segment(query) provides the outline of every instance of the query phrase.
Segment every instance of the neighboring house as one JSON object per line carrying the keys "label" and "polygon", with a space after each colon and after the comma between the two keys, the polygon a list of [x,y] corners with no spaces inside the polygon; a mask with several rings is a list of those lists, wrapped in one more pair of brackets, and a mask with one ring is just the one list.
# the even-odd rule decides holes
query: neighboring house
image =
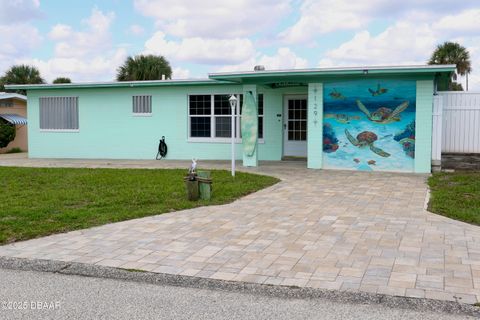
{"label": "neighboring house", "polygon": [[[279,160],[295,157],[305,157],[309,168],[415,172],[422,173],[431,172],[432,128],[432,107],[436,81],[443,74],[449,75],[456,69],[454,65],[335,68],[218,73],[210,74],[208,79],[93,83],[28,85],[9,85],[8,88],[28,90],[29,156],[33,158],[94,158],[117,159],[154,159],[159,140],[164,135],[168,146],[167,159],[230,159],[231,110],[228,100],[233,93],[240,101],[256,101],[259,117],[249,117],[243,125],[255,125],[258,119],[258,141],[253,131],[248,131],[249,141],[243,141],[240,133],[242,102],[237,107],[235,118],[235,134],[237,145],[237,159],[243,159],[243,165],[256,166],[259,160]],[[253,143],[255,147],[250,155],[246,153],[250,146],[244,144]]]}
{"label": "neighboring house", "polygon": [[14,140],[8,144],[8,146],[4,148],[0,148],[0,153],[4,153],[14,148],[19,148],[23,151],[27,151],[28,147],[27,138],[27,118],[26,120],[27,112],[26,108],[27,102],[27,98],[26,96],[14,93],[10,93],[0,92],[0,118],[2,118],[16,127],[16,136]]}

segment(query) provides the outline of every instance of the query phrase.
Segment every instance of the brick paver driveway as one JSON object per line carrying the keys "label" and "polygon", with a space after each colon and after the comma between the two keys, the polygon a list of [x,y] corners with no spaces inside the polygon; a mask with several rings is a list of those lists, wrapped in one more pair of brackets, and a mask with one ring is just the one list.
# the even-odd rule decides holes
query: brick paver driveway
{"label": "brick paver driveway", "polygon": [[[474,303],[480,296],[480,228],[429,213],[424,210],[424,203],[427,192],[424,175],[307,170],[302,163],[262,163],[257,171],[280,176],[283,182],[228,205],[199,208],[139,219],[17,243],[0,247],[0,255],[82,262],[115,267],[140,269],[156,272],[268,284],[306,286],[327,289],[358,290],[404,296],[440,299]],[[173,166],[174,162],[144,162],[145,166]],[[88,166],[110,166],[106,164],[88,162]],[[220,167],[229,165],[218,163]]]}

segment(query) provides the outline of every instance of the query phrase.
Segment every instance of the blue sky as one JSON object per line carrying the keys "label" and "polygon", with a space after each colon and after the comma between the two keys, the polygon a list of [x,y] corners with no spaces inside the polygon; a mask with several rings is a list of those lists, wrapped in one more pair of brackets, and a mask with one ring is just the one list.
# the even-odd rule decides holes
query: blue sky
{"label": "blue sky", "polygon": [[250,70],[257,64],[263,64],[267,69],[406,64],[421,64],[426,62],[436,45],[446,40],[458,41],[470,50],[474,69],[470,77],[470,88],[480,90],[480,27],[480,3],[476,0],[457,2],[438,0],[405,0],[401,1],[379,0],[234,0],[227,1],[211,0],[196,1],[190,0],[86,0],[80,1],[0,0],[0,75],[13,64],[24,63],[36,65],[48,82],[59,76],[68,76],[74,81],[108,81],[114,79],[116,70],[127,56],[143,53],[162,54],[171,62],[175,78],[206,77],[208,72]]}

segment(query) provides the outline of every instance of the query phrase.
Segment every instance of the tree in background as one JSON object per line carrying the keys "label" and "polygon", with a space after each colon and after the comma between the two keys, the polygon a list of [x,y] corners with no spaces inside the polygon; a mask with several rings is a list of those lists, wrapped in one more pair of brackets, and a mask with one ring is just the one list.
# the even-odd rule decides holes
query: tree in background
{"label": "tree in background", "polygon": [[468,74],[472,71],[471,64],[470,55],[467,49],[459,44],[455,42],[448,42],[438,45],[434,52],[433,52],[428,64],[432,65],[439,64],[455,64],[457,69],[457,73],[453,75],[453,82],[450,78],[449,85],[449,90],[461,91],[463,89],[462,85],[456,82],[457,78],[457,74],[462,76],[466,76],[466,88],[468,92]]}
{"label": "tree in background", "polygon": [[70,78],[66,77],[56,77],[58,78],[54,79],[52,83],[55,84],[70,83],[72,82]]}
{"label": "tree in background", "polygon": [[9,143],[15,139],[16,133],[16,127],[3,119],[0,119],[0,148],[2,148],[7,147]]}
{"label": "tree in background", "polygon": [[132,81],[155,80],[162,80],[162,74],[167,79],[171,79],[172,71],[170,64],[163,56],[147,55],[138,55],[133,57],[128,57],[122,66],[117,69],[117,81]]}
{"label": "tree in background", "polygon": [[[8,84],[41,84],[45,83],[44,79],[41,76],[39,71],[36,67],[27,65],[17,65],[13,66],[5,72],[4,76],[0,78],[0,82],[2,86]],[[6,91],[14,92],[26,95],[26,90],[8,90]]]}

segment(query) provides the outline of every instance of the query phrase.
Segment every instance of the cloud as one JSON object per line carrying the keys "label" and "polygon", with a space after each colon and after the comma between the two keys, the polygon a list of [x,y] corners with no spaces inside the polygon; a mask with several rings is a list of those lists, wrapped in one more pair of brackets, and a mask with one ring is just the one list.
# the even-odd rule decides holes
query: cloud
{"label": "cloud", "polygon": [[117,67],[122,64],[128,54],[124,48],[115,48],[112,42],[112,37],[110,29],[116,15],[112,12],[105,13],[95,7],[88,18],[82,20],[82,30],[74,30],[71,26],[63,24],[58,24],[52,27],[47,36],[54,42],[54,55],[49,59],[21,58],[15,59],[15,63],[25,63],[32,64],[38,67],[43,77],[50,81],[59,76],[69,77],[74,81],[88,81],[111,80],[114,78]]}
{"label": "cloud", "polygon": [[296,23],[280,34],[279,38],[288,43],[293,43],[306,42],[319,35],[334,31],[356,29],[366,25],[370,18],[368,12],[369,8],[374,6],[377,0],[372,0],[372,6],[366,6],[359,1],[333,0],[322,0],[318,1],[308,0],[303,2],[300,8],[300,17]]}
{"label": "cloud", "polygon": [[438,21],[433,24],[433,29],[440,31],[445,34],[452,35],[456,35],[460,34],[464,36],[471,35],[479,35],[480,19],[480,9],[469,9],[471,10],[466,10],[458,14],[445,16]]}
{"label": "cloud", "polygon": [[39,1],[18,0],[14,1],[10,0],[0,0],[0,77],[4,71],[9,68],[15,59],[29,56],[33,51],[41,45],[43,39],[38,29],[31,25],[31,21],[43,17],[39,7]]}
{"label": "cloud", "polygon": [[81,22],[87,29],[83,31],[72,31],[72,27],[65,25],[57,25],[53,27],[49,35],[53,40],[62,40],[55,44],[55,56],[64,58],[77,57],[84,57],[88,55],[100,53],[111,48],[112,44],[110,31],[109,29],[115,17],[113,12],[104,13],[97,8],[93,8],[91,16]]}
{"label": "cloud", "polygon": [[4,24],[6,25],[24,23],[43,17],[43,14],[40,9],[40,4],[39,0],[0,0],[0,24]]}
{"label": "cloud", "polygon": [[318,63],[321,67],[336,65],[349,65],[353,66],[364,65],[412,64],[424,64],[435,47],[437,43],[437,38],[435,34],[428,25],[413,25],[408,23],[400,22],[373,37],[369,31],[363,31],[356,33],[352,39],[342,44],[337,48],[326,52],[323,59]]}
{"label": "cloud", "polygon": [[9,58],[7,57],[21,56],[23,53],[23,51],[29,51],[37,47],[40,43],[42,39],[37,29],[27,24],[20,24],[22,25],[8,26],[4,26],[0,25],[0,37],[1,41],[0,46],[0,60]]}
{"label": "cloud", "polygon": [[244,60],[254,55],[255,51],[251,40],[244,38],[237,38],[221,40],[222,39],[213,39],[196,37],[190,38],[184,38],[178,41],[171,41],[166,39],[166,35],[162,32],[158,30],[145,44],[145,53],[164,55],[170,61],[185,61],[204,64],[211,64],[215,65],[222,64],[233,64]]}
{"label": "cloud", "polygon": [[186,79],[190,78],[190,70],[179,67],[175,67],[177,68],[173,68],[172,73],[172,79]]}
{"label": "cloud", "polygon": [[455,41],[466,47],[470,51],[473,71],[469,78],[471,88],[480,89],[480,77],[476,75],[480,69],[480,29],[476,27],[480,18],[480,9],[468,9],[444,16],[436,21],[425,23],[407,20],[396,23],[377,35],[373,35],[367,30],[359,31],[349,40],[335,48],[327,51],[320,60],[318,65],[322,67],[331,66],[387,65],[392,64],[425,64],[438,44],[448,41]]}
{"label": "cloud", "polygon": [[[372,21],[383,19],[396,20],[402,22],[431,23],[439,19],[446,14],[473,8],[478,7],[478,0],[466,0],[461,2],[457,2],[437,0],[405,0],[401,1],[379,0],[359,0],[355,1],[345,0],[305,0],[300,7],[300,15],[297,21],[291,26],[279,34],[279,39],[287,43],[306,43],[310,41],[314,41],[320,35],[343,30],[351,30],[358,31],[367,27]],[[476,15],[472,15],[471,19],[475,19]]]}
{"label": "cloud", "polygon": [[134,0],[134,6],[136,10],[145,16],[154,18],[159,29],[170,35],[181,37],[232,38],[245,37],[266,30],[277,23],[291,11],[290,0],[265,0],[261,1],[255,0],[231,1],[217,0],[201,1],[179,0]]}
{"label": "cloud", "polygon": [[[467,43],[466,47],[470,54],[471,59],[472,63],[472,70],[473,72],[469,75],[468,79],[469,83],[469,90],[480,91],[480,31],[477,36],[467,39],[462,39],[460,43]],[[464,84],[465,89],[465,77],[459,77],[460,81]]]}
{"label": "cloud", "polygon": [[51,30],[48,35],[50,39],[55,40],[65,40],[69,38],[72,34],[72,29],[70,26],[62,24],[56,24]]}
{"label": "cloud", "polygon": [[71,78],[73,82],[89,81],[112,80],[117,66],[123,63],[128,53],[123,49],[119,49],[110,55],[100,55],[92,57],[81,58],[75,57],[68,58],[56,57],[47,60],[35,59],[21,59],[16,62],[33,65],[38,67],[43,77],[50,81],[58,77],[67,77]]}
{"label": "cloud", "polygon": [[265,66],[266,70],[287,69],[299,69],[308,67],[308,61],[300,57],[289,48],[287,47],[283,47],[278,49],[274,55],[269,55],[258,53],[253,57],[249,58],[249,59],[238,64],[232,65],[227,65],[219,68],[217,71],[221,72],[236,71],[253,71],[254,66],[259,65]]}

